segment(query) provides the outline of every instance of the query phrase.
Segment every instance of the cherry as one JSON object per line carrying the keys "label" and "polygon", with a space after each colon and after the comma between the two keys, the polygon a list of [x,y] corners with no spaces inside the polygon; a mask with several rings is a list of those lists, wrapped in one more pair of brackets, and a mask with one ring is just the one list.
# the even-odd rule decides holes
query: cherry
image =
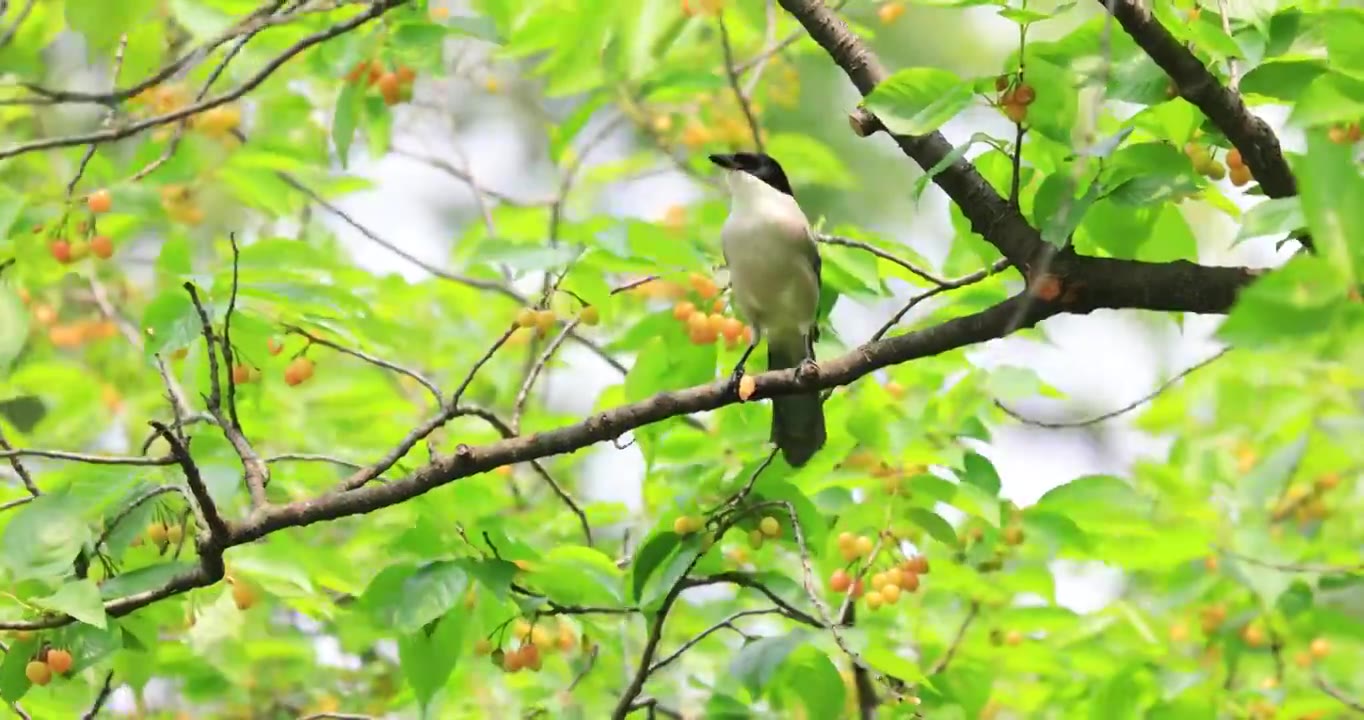
{"label": "cherry", "polygon": [[45,686],[49,684],[52,678],[52,672],[49,666],[45,663],[37,660],[33,660],[26,665],[25,672],[26,676],[34,685]]}
{"label": "cherry", "polygon": [[101,189],[90,194],[86,199],[87,206],[90,211],[97,214],[109,212],[112,208],[112,197],[110,193],[107,189]]}
{"label": "cherry", "polygon": [[70,670],[73,664],[73,659],[70,653],[66,650],[53,648],[48,651],[46,661],[47,666],[56,674],[63,674]]}
{"label": "cherry", "polygon": [[92,253],[97,257],[101,259],[109,259],[114,253],[114,245],[112,239],[106,235],[98,235],[90,240],[90,248]]}

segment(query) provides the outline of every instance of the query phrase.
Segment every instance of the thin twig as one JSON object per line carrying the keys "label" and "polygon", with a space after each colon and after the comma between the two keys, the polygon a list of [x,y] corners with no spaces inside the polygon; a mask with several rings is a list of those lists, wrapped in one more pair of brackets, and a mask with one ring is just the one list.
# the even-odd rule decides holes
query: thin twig
{"label": "thin twig", "polygon": [[271,0],[236,23],[227,31],[182,55],[128,88],[99,93],[48,88],[34,83],[20,83],[24,88],[38,95],[42,100],[29,98],[7,101],[1,104],[51,104],[80,103],[114,105],[136,96],[153,87],[209,55],[215,49],[244,33],[255,31],[258,23],[265,26],[285,24],[298,17],[318,10],[307,10],[290,15],[262,20],[261,16],[272,6],[276,4],[276,0]]}
{"label": "thin twig", "polygon": [[[227,390],[227,406],[232,428],[239,433],[243,432],[236,408],[236,390],[234,352],[231,340],[231,321],[238,295],[240,252],[235,233],[229,233],[232,254],[231,267],[232,272],[229,298],[223,321],[223,334],[222,351],[226,368]],[[214,352],[210,346],[209,353]]]}
{"label": "thin twig", "polygon": [[594,668],[600,651],[600,644],[594,644],[589,654],[585,665],[574,677],[565,689],[565,692],[571,693]]}
{"label": "thin twig", "polygon": [[220,514],[212,497],[202,477],[187,448],[171,430],[163,424],[153,421],[151,424],[169,445],[172,453],[182,470],[204,524],[214,541],[223,542],[230,536],[227,524]]}
{"label": "thin twig", "polygon": [[484,198],[490,198],[504,204],[521,207],[547,206],[553,203],[553,197],[527,201],[518,199],[482,186],[469,170],[461,169],[442,159],[429,156],[399,147],[395,147],[390,151],[396,155],[402,156],[427,165],[467,184],[474,194],[486,227],[492,232],[492,216]]}
{"label": "thin twig", "polygon": [[745,617],[778,614],[783,614],[782,610],[778,608],[761,609],[738,611],[702,631],[686,641],[671,654],[657,661],[649,668],[648,673],[653,675],[679,658],[687,651],[710,635],[722,629],[729,629],[748,639],[748,635],[737,627],[734,622]]}
{"label": "thin twig", "polygon": [[112,691],[113,670],[106,672],[101,688],[90,707],[82,716],[82,720],[92,720],[97,717],[106,702],[110,696]]}
{"label": "thin twig", "polygon": [[433,381],[416,371],[366,353],[360,350],[347,347],[313,334],[297,326],[291,325],[284,325],[285,331],[308,339],[312,343],[317,344],[356,358],[370,364],[411,378],[432,394],[438,406],[443,401],[443,394]]}
{"label": "thin twig", "polygon": [[1313,673],[1313,681],[1319,689],[1346,707],[1358,713],[1364,714],[1364,702],[1351,697],[1342,690],[1328,681],[1320,671],[1317,671]]}
{"label": "thin twig", "polygon": [[328,463],[356,470],[363,468],[363,466],[355,462],[327,455],[304,453],[281,453],[267,457],[262,461],[268,464],[287,462],[305,462]]}
{"label": "thin twig", "polygon": [[[529,464],[535,472],[565,504],[578,519],[588,546],[594,546],[593,533],[586,513],[572,496],[562,487],[538,460],[530,460]],[[486,409],[470,406],[459,406],[453,411],[453,416],[465,416],[476,417],[485,421],[505,438],[517,437],[518,432],[495,414]]]}
{"label": "thin twig", "polygon": [[[222,413],[222,392],[217,361],[218,347],[225,344],[216,338],[211,319],[192,282],[185,282],[184,287],[188,293],[201,321],[201,328],[208,354],[210,381],[210,391],[206,401],[208,411],[227,439],[242,462],[245,480],[253,508],[261,507],[268,503],[265,488],[269,480],[269,471],[244,436]],[[231,384],[231,369],[228,368],[228,379]]]}
{"label": "thin twig", "polygon": [[1083,420],[1060,422],[1046,422],[1029,418],[1006,406],[998,400],[994,401],[995,406],[1001,409],[1006,415],[1027,425],[1048,429],[1062,429],[1084,427],[1100,423],[1127,413],[1151,401],[1189,375],[1198,370],[1209,365],[1229,352],[1232,347],[1226,347],[1209,357],[1183,370],[1144,396],[1115,410]]}
{"label": "thin twig", "polygon": [[1349,565],[1320,565],[1301,563],[1284,563],[1264,560],[1230,550],[1224,547],[1217,547],[1218,552],[1241,561],[1260,566],[1285,572],[1319,574],[1345,574],[1364,573],[1364,563]]}
{"label": "thin twig", "polygon": [[716,16],[724,58],[725,70],[728,81],[748,125],[755,148],[761,153],[765,151],[762,136],[761,128],[747,96],[740,83],[740,75],[736,68],[733,50],[728,31],[724,19],[724,14],[722,10]]}
{"label": "thin twig", "polygon": [[18,476],[31,497],[38,497],[41,493],[32,476],[19,458],[25,453],[34,454],[34,451],[18,451],[11,445],[5,436],[3,426],[0,426],[0,456],[6,457],[12,469]]}
{"label": "thin twig", "polygon": [[869,253],[898,265],[924,280],[936,286],[950,286],[954,281],[942,278],[886,251],[864,242],[843,237],[828,235],[818,235],[817,239],[819,243],[855,248]]}
{"label": "thin twig", "polygon": [[726,571],[710,575],[687,578],[684,582],[687,587],[698,587],[724,583],[732,584],[741,587],[757,590],[781,610],[786,617],[811,627],[822,628],[822,624],[818,620],[787,602],[768,586],[747,573],[736,571]]}
{"label": "thin twig", "polygon": [[[249,31],[242,35],[234,45],[227,51],[222,59],[209,75],[194,98],[195,103],[202,101],[230,63],[253,37],[270,25],[262,23],[256,25]],[[167,162],[175,155],[189,125],[189,117],[178,122],[174,134],[161,154],[129,178],[128,183],[136,182],[148,176]],[[264,7],[259,9],[255,13],[272,13],[285,3],[281,0],[273,0]]]}
{"label": "thin twig", "polygon": [[[65,201],[63,215],[63,222],[76,188],[84,174],[90,161],[97,151],[100,143],[90,143],[78,163],[77,169],[67,184],[65,192]],[[123,65],[128,42],[128,36],[125,32],[120,38],[115,53],[114,61],[112,67],[112,83],[117,86],[118,76]],[[117,106],[111,106],[100,124],[102,128],[107,128],[112,124],[117,116]]]}
{"label": "thin twig", "polygon": [[18,31],[23,22],[25,21],[35,4],[36,0],[26,0],[25,4],[21,7],[13,23],[0,36],[0,48],[3,48],[9,44]]}
{"label": "thin twig", "polygon": [[577,327],[578,322],[576,318],[565,325],[564,329],[554,338],[541,354],[528,371],[514,401],[511,428],[515,433],[519,434],[521,417],[533,386],[535,382],[569,334]]}
{"label": "thin twig", "polygon": [[0,457],[8,458],[31,457],[41,457],[50,459],[63,460],[95,465],[144,466],[166,466],[175,464],[175,458],[168,456],[151,458],[145,457],[104,455],[56,450],[22,448],[24,449],[6,449],[0,452]]}
{"label": "thin twig", "polygon": [[121,522],[129,516],[138,508],[144,504],[162,495],[169,494],[180,494],[188,503],[190,499],[185,493],[183,489],[177,485],[165,485],[148,490],[132,500],[117,513],[105,523],[104,529],[94,544],[96,548],[104,544],[108,538]]}
{"label": "thin twig", "polygon": [[779,448],[774,448],[750,475],[745,485],[728,500],[720,506],[706,514],[710,516],[729,512],[741,505],[753,489],[759,476],[771,463],[779,452]]}
{"label": "thin twig", "polygon": [[227,92],[169,112],[125,125],[88,133],[46,138],[19,144],[0,150],[0,159],[14,157],[31,152],[80,145],[115,141],[136,135],[148,129],[187,118],[207,110],[236,100],[255,89],[291,59],[309,48],[350,31],[375,19],[396,7],[406,4],[409,0],[375,0],[368,10],[350,19],[304,37],[280,53],[235,88]]}
{"label": "thin twig", "polygon": [[961,645],[971,624],[977,616],[980,610],[980,603],[973,600],[968,607],[967,612],[956,632],[953,639],[941,657],[936,661],[928,672],[929,677],[943,672],[947,669]]}
{"label": "thin twig", "polygon": [[988,278],[1009,266],[1009,260],[1001,258],[988,268],[970,274],[954,280],[950,280],[913,297],[869,338],[868,342],[874,342],[879,340],[899,323],[904,316],[913,308],[922,302],[938,294],[954,289],[977,283]]}
{"label": "thin twig", "polygon": [[[748,79],[744,86],[743,92],[746,97],[752,97],[772,56],[772,50],[776,45],[777,41],[776,36],[778,13],[775,0],[765,0],[765,24],[763,49],[752,64],[753,73]],[[736,65],[734,73],[739,74],[743,73]]]}

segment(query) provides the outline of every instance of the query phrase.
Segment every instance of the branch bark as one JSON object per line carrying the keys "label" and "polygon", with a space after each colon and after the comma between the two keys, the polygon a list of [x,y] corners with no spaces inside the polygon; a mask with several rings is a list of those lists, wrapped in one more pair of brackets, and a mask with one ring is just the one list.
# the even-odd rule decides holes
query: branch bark
{"label": "branch bark", "polygon": [[1297,194],[1296,180],[1282,152],[1278,138],[1268,124],[1250,111],[1237,91],[1226,86],[1155,18],[1149,7],[1134,0],[1098,0],[1099,4],[1109,11],[1127,33],[1175,83],[1181,96],[1197,107],[1214,123],[1240,152],[1243,160],[1268,197],[1275,198],[1289,197]]}
{"label": "branch bark", "polygon": [[[966,159],[958,159],[933,177],[933,181],[958,205],[971,224],[972,230],[980,234],[1006,257],[1013,266],[1023,271],[1043,245],[1040,233],[1030,225],[1017,208],[1011,207]],[[890,75],[878,59],[838,15],[820,0],[779,0],[782,7],[797,19],[810,35],[844,71],[860,93],[865,96]],[[927,172],[952,152],[952,146],[939,131],[922,136],[892,135],[902,151]]]}

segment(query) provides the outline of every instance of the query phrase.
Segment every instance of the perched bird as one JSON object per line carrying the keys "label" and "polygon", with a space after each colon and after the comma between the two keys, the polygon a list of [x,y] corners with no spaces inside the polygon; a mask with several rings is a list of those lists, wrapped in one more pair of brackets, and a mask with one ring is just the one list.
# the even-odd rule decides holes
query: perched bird
{"label": "perched bird", "polygon": [[[754,330],[752,341],[733,371],[731,381],[736,390],[747,360],[762,338],[768,341],[768,370],[796,368],[798,373],[817,371],[814,355],[821,287],[821,261],[816,240],[807,218],[796,200],[785,172],[774,158],[762,153],[710,154],[709,161],[724,169],[732,206],[721,231],[723,253],[729,272],[732,301],[737,312]],[[826,443],[826,431],[820,392],[774,397],[771,438],[789,465],[800,468]]]}

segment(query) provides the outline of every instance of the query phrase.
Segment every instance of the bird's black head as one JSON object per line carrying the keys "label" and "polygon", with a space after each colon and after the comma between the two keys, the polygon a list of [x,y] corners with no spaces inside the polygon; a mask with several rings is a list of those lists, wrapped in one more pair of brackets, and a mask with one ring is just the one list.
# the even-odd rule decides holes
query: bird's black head
{"label": "bird's black head", "polygon": [[712,163],[726,169],[744,172],[757,178],[777,190],[787,195],[793,196],[793,192],[787,177],[779,163],[772,157],[764,153],[739,152],[732,154],[712,154],[708,156]]}

